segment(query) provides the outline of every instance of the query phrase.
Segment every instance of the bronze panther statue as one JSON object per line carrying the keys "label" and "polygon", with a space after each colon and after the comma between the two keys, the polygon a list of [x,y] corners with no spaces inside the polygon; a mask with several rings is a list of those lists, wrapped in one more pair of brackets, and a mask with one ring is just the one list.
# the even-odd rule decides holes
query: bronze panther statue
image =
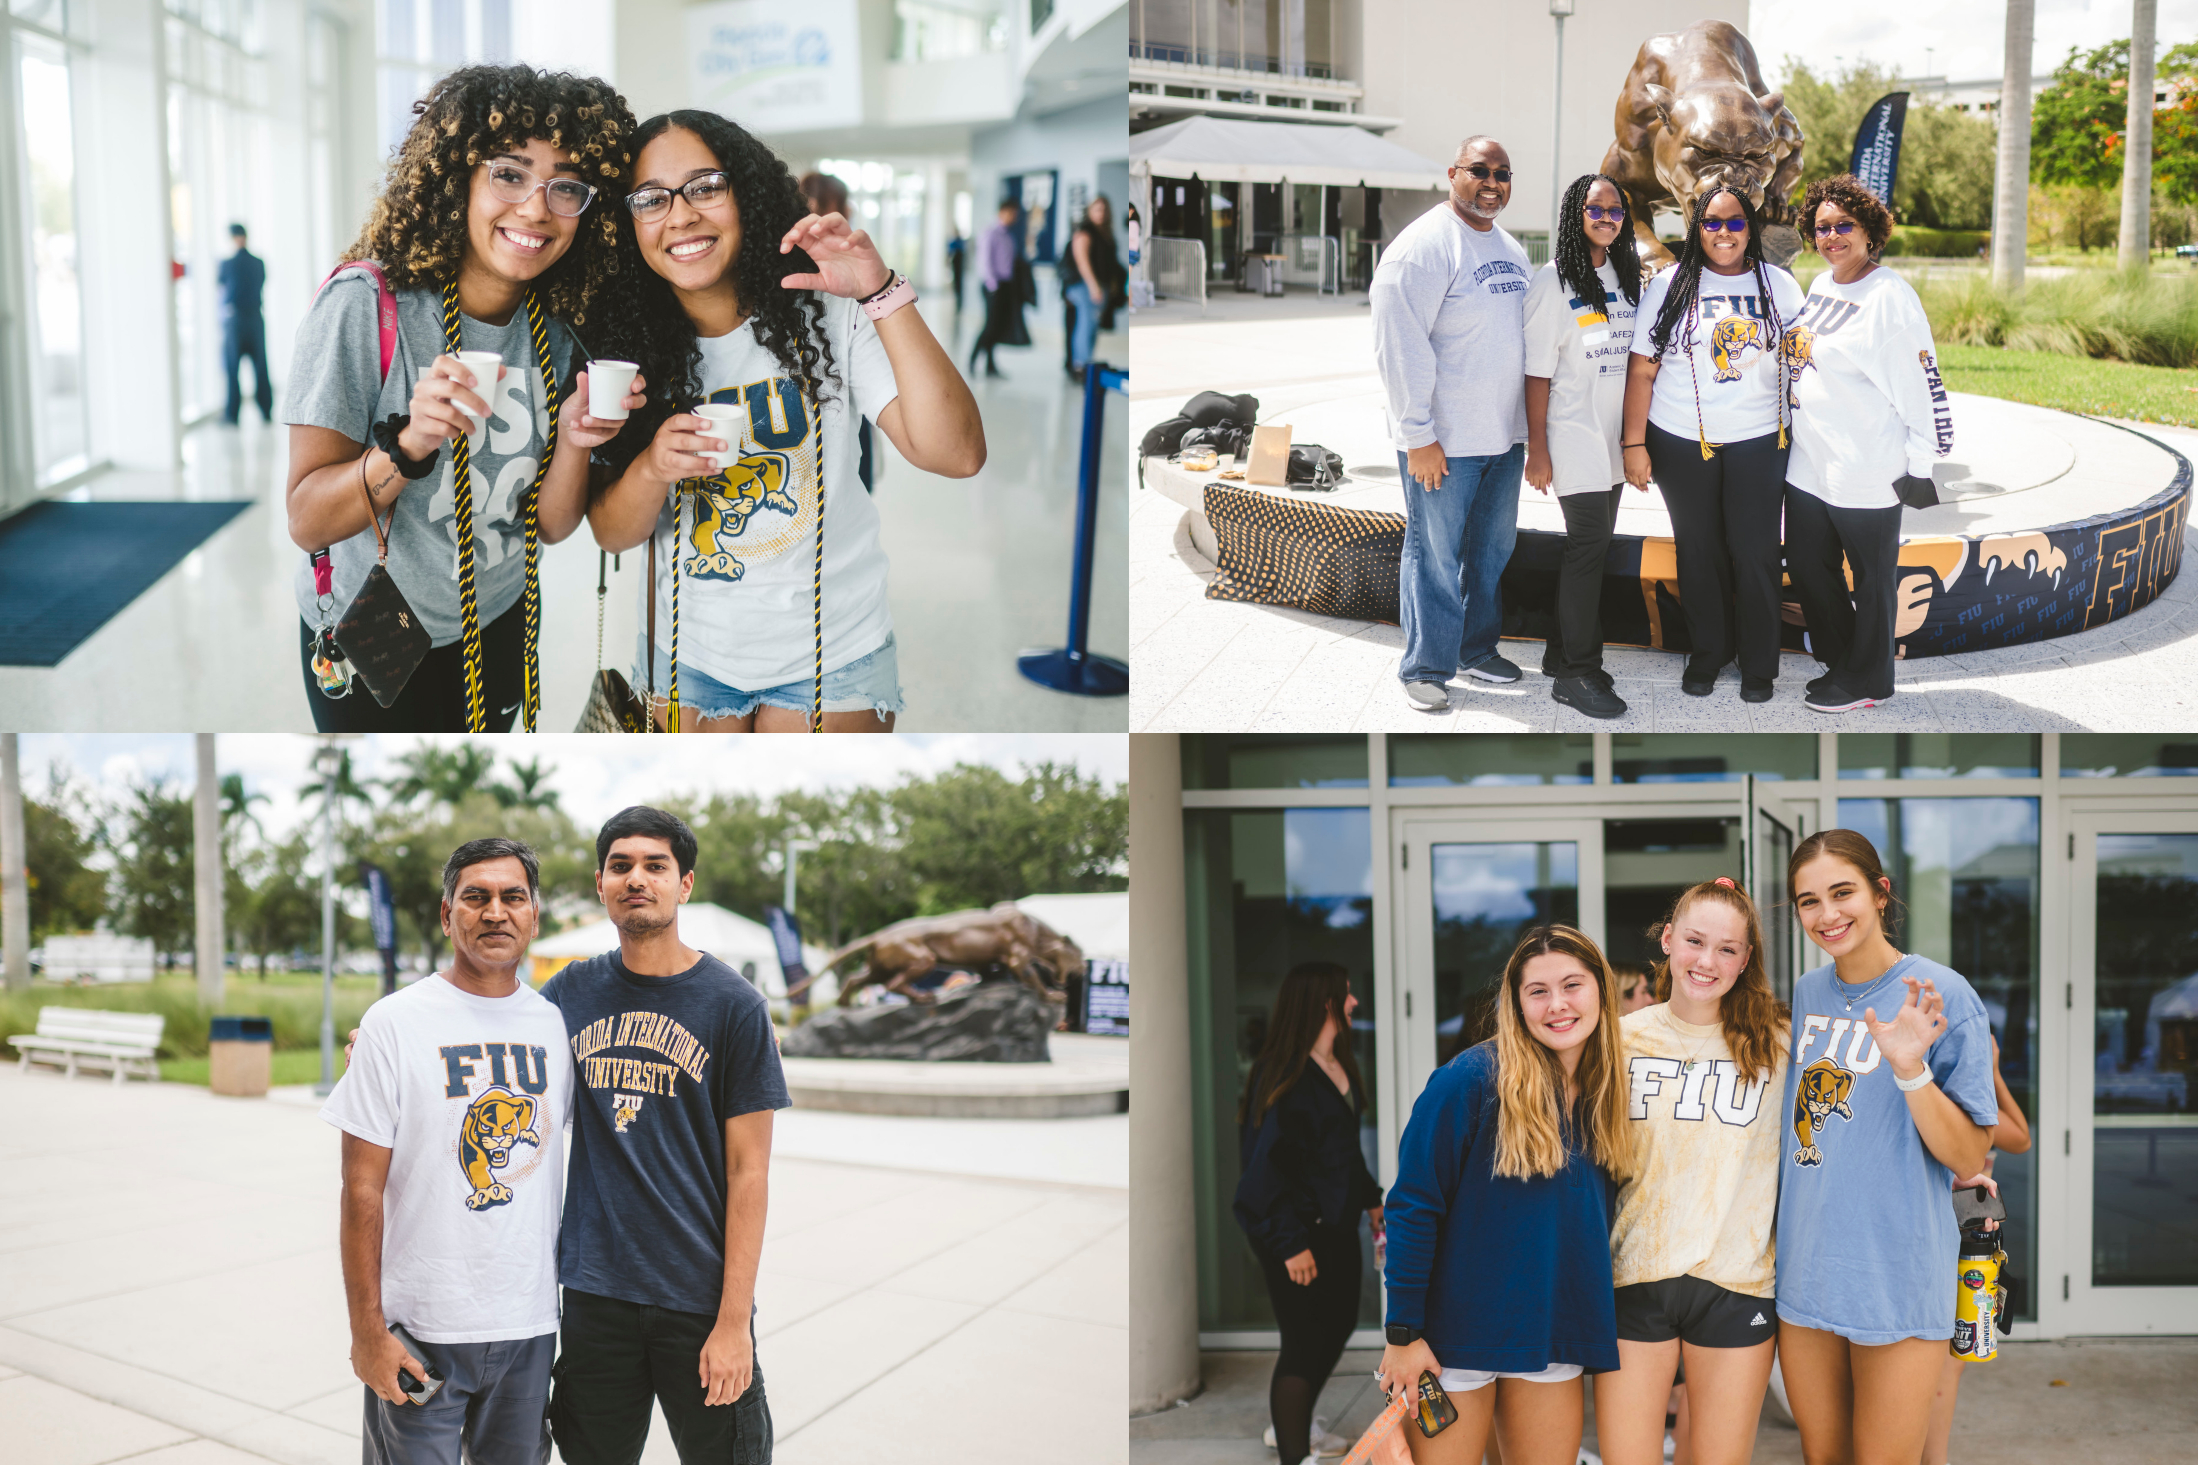
{"label": "bronze panther statue", "polygon": [[[835,952],[824,964],[825,971],[860,953],[868,953],[864,969],[843,983],[838,1004],[847,1007],[861,987],[880,984],[919,1003],[936,999],[911,989],[910,983],[938,966],[952,966],[978,972],[995,963],[1008,969],[1033,990],[1055,1002],[1064,1000],[1063,987],[1069,976],[1082,973],[1085,957],[1074,943],[1007,901],[986,909],[901,921]],[[797,1001],[819,972],[789,990],[789,997]]]}
{"label": "bronze panther statue", "polygon": [[1802,171],[1804,135],[1780,92],[1766,88],[1750,41],[1727,21],[1702,21],[1676,33],[1652,36],[1641,46],[1615,109],[1615,137],[1601,168],[1623,188],[1643,260],[1660,269],[1674,258],[1654,234],[1654,216],[1659,206],[1687,216],[1697,195],[1718,184],[1745,194],[1764,218],[1764,258],[1783,265],[1802,247],[1789,199]]}

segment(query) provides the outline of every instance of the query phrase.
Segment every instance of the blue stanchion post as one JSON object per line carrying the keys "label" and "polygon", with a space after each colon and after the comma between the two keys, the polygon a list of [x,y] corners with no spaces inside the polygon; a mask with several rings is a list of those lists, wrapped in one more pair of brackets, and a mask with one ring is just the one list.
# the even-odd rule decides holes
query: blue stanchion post
{"label": "blue stanchion post", "polygon": [[1026,678],[1053,689],[1085,696],[1126,695],[1129,670],[1124,662],[1087,651],[1092,574],[1102,456],[1105,391],[1126,391],[1126,372],[1095,361],[1086,370],[1075,556],[1067,647],[1060,649],[1026,653],[1018,658],[1019,669]]}

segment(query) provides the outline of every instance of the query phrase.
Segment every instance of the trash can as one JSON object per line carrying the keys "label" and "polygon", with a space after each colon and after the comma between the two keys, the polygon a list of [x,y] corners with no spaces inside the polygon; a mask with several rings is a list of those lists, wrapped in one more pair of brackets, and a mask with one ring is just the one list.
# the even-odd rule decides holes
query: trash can
{"label": "trash can", "polygon": [[271,1083],[272,1023],[269,1017],[242,1015],[216,1015],[210,1020],[210,1087],[214,1094],[247,1097],[264,1097]]}

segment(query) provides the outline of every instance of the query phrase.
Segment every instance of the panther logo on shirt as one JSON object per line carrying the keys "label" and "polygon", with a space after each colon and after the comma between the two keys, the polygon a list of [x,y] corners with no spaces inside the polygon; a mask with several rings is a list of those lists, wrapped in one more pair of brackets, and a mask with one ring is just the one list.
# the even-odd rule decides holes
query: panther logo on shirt
{"label": "panther logo on shirt", "polygon": [[1817,1167],[1823,1164],[1823,1153],[1814,1141],[1833,1114],[1851,1122],[1854,1116],[1849,1102],[1856,1075],[1838,1065],[1832,1058],[1826,1057],[1812,1063],[1802,1072],[1797,1088],[1793,1119],[1794,1130],[1799,1146],[1793,1160],[1800,1167]]}
{"label": "panther logo on shirt", "polygon": [[1751,347],[1759,352],[1766,350],[1764,323],[1752,317],[1741,315],[1726,315],[1716,320],[1711,331],[1711,353],[1716,368],[1715,381],[1737,381],[1742,379],[1741,356]]}
{"label": "panther logo on shirt", "polygon": [[614,1131],[621,1134],[626,1132],[631,1124],[638,1119],[645,1096],[632,1094],[613,1093]]}
{"label": "panther logo on shirt", "polygon": [[1784,337],[1789,387],[1789,406],[1799,406],[1791,394],[1804,370],[1813,365],[1813,347],[1818,333],[1806,325],[1795,325],[1787,330]]}
{"label": "panther logo on shirt", "polygon": [[746,420],[729,446],[738,454],[720,474],[686,481],[674,503],[681,572],[695,579],[739,582],[752,564],[771,559],[804,542],[816,527],[819,511],[818,470],[822,446],[813,432],[814,410],[793,379],[778,377],[711,392],[707,401],[746,407]]}
{"label": "panther logo on shirt", "polygon": [[460,1164],[471,1189],[465,1203],[470,1210],[479,1211],[510,1203],[515,1193],[494,1173],[509,1166],[515,1146],[522,1143],[539,1147],[541,1142],[535,1124],[538,1105],[532,1097],[492,1086],[472,1101],[465,1114],[460,1139]]}

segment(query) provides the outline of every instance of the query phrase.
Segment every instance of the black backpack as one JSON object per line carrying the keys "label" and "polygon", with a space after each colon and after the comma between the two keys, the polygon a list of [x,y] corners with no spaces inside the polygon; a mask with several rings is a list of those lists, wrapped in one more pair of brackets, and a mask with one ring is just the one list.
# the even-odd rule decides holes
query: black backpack
{"label": "black backpack", "polygon": [[1147,430],[1139,444],[1139,477],[1142,486],[1143,460],[1151,456],[1171,456],[1179,452],[1194,429],[1240,428],[1244,433],[1239,446],[1227,447],[1211,436],[1193,440],[1187,445],[1211,444],[1221,451],[1243,453],[1258,412],[1258,399],[1247,394],[1233,396],[1203,391],[1186,402],[1181,412]]}

